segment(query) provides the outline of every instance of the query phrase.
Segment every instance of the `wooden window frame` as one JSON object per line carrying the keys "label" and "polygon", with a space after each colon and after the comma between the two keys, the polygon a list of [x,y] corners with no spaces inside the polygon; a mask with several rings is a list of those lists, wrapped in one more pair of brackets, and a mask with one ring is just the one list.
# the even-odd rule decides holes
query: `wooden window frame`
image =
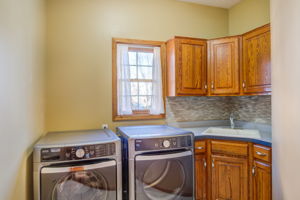
{"label": "wooden window frame", "polygon": [[163,94],[163,99],[165,111],[166,109],[165,102],[166,92],[166,42],[156,41],[139,40],[131,39],[117,38],[113,38],[112,41],[112,120],[114,121],[118,121],[141,120],[145,120],[164,119],[165,117],[165,113],[157,115],[152,115],[148,113],[150,112],[139,110],[141,111],[134,111],[132,115],[118,115],[117,111],[118,106],[117,83],[117,46],[118,44],[141,45],[151,47],[160,47],[161,55],[162,80]]}

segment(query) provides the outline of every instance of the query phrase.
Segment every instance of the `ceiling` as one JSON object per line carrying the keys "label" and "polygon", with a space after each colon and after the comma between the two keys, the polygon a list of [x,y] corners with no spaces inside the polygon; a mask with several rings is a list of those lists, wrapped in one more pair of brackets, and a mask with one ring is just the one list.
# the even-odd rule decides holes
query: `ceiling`
{"label": "ceiling", "polygon": [[189,2],[205,5],[217,7],[226,8],[230,8],[241,1],[242,0],[178,0],[180,1]]}

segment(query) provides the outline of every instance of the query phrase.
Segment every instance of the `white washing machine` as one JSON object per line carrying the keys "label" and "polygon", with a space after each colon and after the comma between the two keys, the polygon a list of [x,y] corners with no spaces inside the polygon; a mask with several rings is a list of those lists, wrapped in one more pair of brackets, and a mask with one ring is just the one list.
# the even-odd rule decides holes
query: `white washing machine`
{"label": "white washing machine", "polygon": [[103,130],[91,130],[79,131],[57,132],[49,133],[38,142],[34,147],[34,200],[122,200],[121,157],[121,145],[120,140],[111,130],[105,129]]}

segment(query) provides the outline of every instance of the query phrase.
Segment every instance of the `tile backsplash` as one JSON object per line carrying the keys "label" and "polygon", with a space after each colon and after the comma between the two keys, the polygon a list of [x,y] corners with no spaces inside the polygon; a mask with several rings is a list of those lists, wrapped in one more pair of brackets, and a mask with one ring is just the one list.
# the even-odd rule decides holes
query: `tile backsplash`
{"label": "tile backsplash", "polygon": [[218,120],[228,120],[231,113],[233,113],[236,120],[251,122],[261,123],[266,124],[271,124],[271,96],[237,96],[235,97],[168,97],[166,101],[167,121],[169,123],[174,122],[195,121]]}

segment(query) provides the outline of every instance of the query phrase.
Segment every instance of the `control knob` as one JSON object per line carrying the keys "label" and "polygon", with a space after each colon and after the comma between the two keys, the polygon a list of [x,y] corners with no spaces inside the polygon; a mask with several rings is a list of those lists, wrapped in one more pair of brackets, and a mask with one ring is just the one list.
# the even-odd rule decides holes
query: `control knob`
{"label": "control knob", "polygon": [[85,152],[84,149],[80,148],[76,150],[75,154],[77,158],[82,158],[85,156]]}
{"label": "control knob", "polygon": [[164,140],[163,143],[163,147],[168,148],[169,148],[171,144],[169,140]]}

